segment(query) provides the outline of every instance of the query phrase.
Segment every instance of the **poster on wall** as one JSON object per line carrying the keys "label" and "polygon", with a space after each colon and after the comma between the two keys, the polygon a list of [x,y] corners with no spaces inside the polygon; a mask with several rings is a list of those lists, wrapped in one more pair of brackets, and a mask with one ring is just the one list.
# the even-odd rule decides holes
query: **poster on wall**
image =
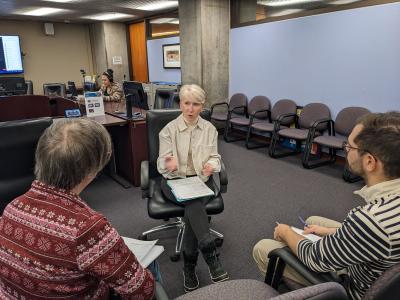
{"label": "poster on wall", "polygon": [[180,58],[180,44],[167,44],[163,45],[163,67],[166,69],[178,69],[181,67]]}

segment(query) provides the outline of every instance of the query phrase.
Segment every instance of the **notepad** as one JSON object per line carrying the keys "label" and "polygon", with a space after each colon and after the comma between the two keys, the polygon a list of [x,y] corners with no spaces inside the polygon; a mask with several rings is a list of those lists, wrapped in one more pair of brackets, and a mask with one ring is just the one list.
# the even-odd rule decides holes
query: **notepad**
{"label": "notepad", "polygon": [[319,236],[314,234],[304,234],[304,232],[303,230],[292,226],[291,229],[297,233],[297,234],[301,235],[306,238],[313,242],[315,242],[321,239],[322,237]]}
{"label": "notepad", "polygon": [[196,176],[186,178],[173,180],[167,180],[167,184],[171,187],[171,190],[178,202],[186,201],[202,197],[215,195],[213,191],[197,176]]}
{"label": "notepad", "polygon": [[150,241],[144,241],[126,237],[122,237],[122,238],[127,246],[135,255],[137,259],[142,266],[147,268],[153,261],[159,257],[164,250],[164,247],[156,244],[158,240]]}

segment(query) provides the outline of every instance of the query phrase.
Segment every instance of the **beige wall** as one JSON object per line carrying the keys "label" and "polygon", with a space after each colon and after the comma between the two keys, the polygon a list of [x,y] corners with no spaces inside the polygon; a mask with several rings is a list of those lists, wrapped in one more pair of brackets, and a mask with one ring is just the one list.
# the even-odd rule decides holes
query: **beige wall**
{"label": "beige wall", "polygon": [[26,80],[33,80],[34,94],[43,94],[43,83],[75,81],[77,86],[82,86],[82,78],[80,73],[80,69],[85,69],[88,74],[92,74],[93,70],[91,48],[89,34],[89,25],[75,24],[54,23],[55,36],[46,36],[44,33],[44,22],[30,21],[22,21],[0,20],[0,34],[20,35],[21,49],[26,55],[23,60],[23,63],[25,71],[24,76]]}

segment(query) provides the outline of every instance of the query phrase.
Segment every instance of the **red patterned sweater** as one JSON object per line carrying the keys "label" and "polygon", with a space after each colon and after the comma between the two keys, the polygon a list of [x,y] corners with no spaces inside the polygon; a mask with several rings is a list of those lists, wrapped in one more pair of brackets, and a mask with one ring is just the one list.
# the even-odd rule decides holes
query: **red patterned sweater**
{"label": "red patterned sweater", "polygon": [[139,264],[134,255],[127,247],[118,233],[110,224],[105,217],[93,210],[87,205],[75,194],[47,186],[35,180],[29,191],[11,202],[6,208],[0,221],[0,299],[19,299],[24,300],[47,299],[109,299],[109,287],[113,288],[125,299],[152,299],[154,292],[154,280],[150,272]]}

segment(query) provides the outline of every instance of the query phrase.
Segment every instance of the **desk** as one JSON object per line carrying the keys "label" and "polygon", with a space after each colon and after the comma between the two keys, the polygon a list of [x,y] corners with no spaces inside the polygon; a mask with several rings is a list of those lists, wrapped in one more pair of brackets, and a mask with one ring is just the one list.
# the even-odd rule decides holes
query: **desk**
{"label": "desk", "polygon": [[[120,174],[131,182],[135,186],[140,186],[140,165],[143,160],[147,160],[148,154],[146,128],[146,123],[145,118],[132,119],[128,119],[125,117],[114,112],[116,104],[109,102],[104,103],[106,114],[110,117],[119,119],[126,123],[126,126],[118,128],[115,126],[110,126],[108,129],[112,136],[114,145],[116,150],[115,153],[116,164],[119,174]],[[120,104],[119,107],[120,112],[125,112],[125,105]],[[133,112],[140,111],[138,108],[133,108]],[[145,113],[143,109],[141,113]]]}

